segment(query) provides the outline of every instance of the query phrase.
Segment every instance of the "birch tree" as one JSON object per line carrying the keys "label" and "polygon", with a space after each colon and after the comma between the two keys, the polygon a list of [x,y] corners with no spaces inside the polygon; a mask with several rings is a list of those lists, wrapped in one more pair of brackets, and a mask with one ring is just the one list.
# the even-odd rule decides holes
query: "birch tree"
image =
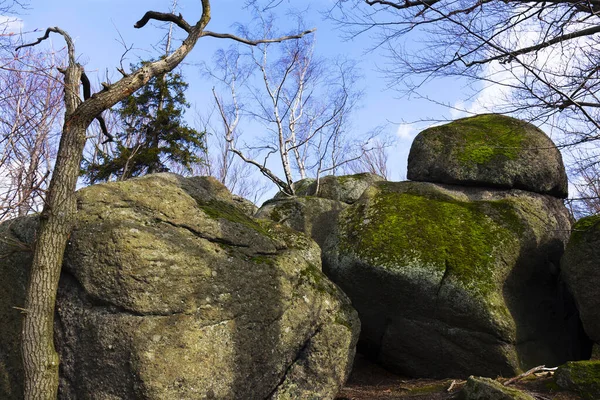
{"label": "birch tree", "polygon": [[[229,150],[245,162],[252,165],[283,192],[289,195],[294,195],[293,181],[311,176],[318,178],[325,173],[334,174],[342,170],[343,166],[361,157],[367,148],[361,145],[368,142],[369,138],[361,138],[360,143],[350,139],[350,118],[362,95],[362,91],[358,88],[359,74],[354,61],[341,58],[330,60],[321,59],[314,54],[315,38],[307,36],[284,44],[276,49],[267,43],[245,52],[236,46],[216,52],[215,67],[210,69],[210,74],[219,84],[219,90],[213,88],[213,96],[223,123],[223,130]],[[256,143],[248,144],[241,140],[243,130],[260,130],[264,132]],[[273,16],[262,14],[258,15],[259,27],[266,33],[273,31]],[[245,27],[242,32],[258,31]]]}
{"label": "birch tree", "polygon": [[61,98],[62,90],[59,74],[53,67],[62,59],[51,51],[27,51],[17,59],[12,57],[4,63],[4,67],[0,71],[0,220],[26,215],[30,212],[39,210],[42,205],[54,161],[56,136],[60,130],[58,121],[63,109]]}

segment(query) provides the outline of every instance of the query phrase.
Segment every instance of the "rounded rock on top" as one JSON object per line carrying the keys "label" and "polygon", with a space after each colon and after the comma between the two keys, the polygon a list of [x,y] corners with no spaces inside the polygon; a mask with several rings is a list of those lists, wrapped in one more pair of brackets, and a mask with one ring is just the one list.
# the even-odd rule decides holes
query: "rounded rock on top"
{"label": "rounded rock on top", "polygon": [[407,176],[409,180],[462,185],[494,187],[506,189],[519,189],[562,198],[567,197],[567,177],[560,152],[550,138],[541,130],[528,122],[497,114],[483,114],[472,117],[460,119],[447,124],[429,128],[423,131],[415,138],[409,154]]}

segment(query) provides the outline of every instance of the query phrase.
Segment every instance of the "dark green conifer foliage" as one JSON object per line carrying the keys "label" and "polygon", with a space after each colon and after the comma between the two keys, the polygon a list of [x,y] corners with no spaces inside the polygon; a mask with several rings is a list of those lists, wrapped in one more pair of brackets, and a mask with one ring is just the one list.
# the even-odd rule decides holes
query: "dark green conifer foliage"
{"label": "dark green conifer foliage", "polygon": [[203,161],[200,155],[204,153],[204,132],[199,132],[185,125],[183,118],[185,110],[189,105],[186,101],[184,93],[188,86],[179,73],[172,72],[167,74],[159,75],[151,79],[148,84],[122,101],[116,111],[122,121],[123,131],[115,135],[116,146],[112,155],[102,152],[98,155],[99,163],[84,163],[83,174],[91,184],[106,181],[115,176],[118,181],[153,173],[169,171],[169,165],[179,165],[189,170],[193,164]]}

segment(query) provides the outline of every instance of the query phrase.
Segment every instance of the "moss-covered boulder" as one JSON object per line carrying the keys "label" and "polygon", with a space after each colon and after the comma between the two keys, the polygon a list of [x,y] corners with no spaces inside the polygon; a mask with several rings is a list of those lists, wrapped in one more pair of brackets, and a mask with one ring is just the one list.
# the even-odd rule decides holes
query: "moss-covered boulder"
{"label": "moss-covered boulder", "polygon": [[[335,176],[331,175],[320,178],[318,181],[312,178],[307,178],[294,183],[294,188],[297,196],[314,196],[327,199],[344,202],[344,203],[351,204],[357,201],[366,189],[376,182],[385,180],[381,176],[369,173],[359,173],[352,175]],[[288,197],[280,193],[274,197],[277,199]]]}
{"label": "moss-covered boulder", "polygon": [[535,400],[534,397],[520,390],[504,386],[503,384],[495,380],[488,378],[471,376],[468,379],[460,394],[459,398],[462,400]]}
{"label": "moss-covered boulder", "polygon": [[[57,305],[56,341],[61,360],[60,399],[88,398],[92,394],[97,399],[177,399],[188,398],[251,399],[333,398],[347,377],[352,362],[359,326],[356,313],[343,293],[323,275],[320,269],[320,250],[312,240],[283,226],[251,218],[238,207],[227,190],[212,178],[183,178],[170,174],[160,174],[127,181],[93,186],[79,191],[77,224],[70,239],[60,283]],[[18,399],[19,395],[15,382],[22,380],[13,350],[18,344],[17,328],[3,320],[0,329],[14,331],[0,343],[0,371],[8,371],[8,378],[0,376],[0,399]],[[22,275],[28,266],[24,258],[21,263],[0,264],[15,279],[2,282],[2,306],[21,305]],[[18,246],[26,246],[32,239],[14,226],[3,235],[18,239]],[[19,310],[1,310],[17,322]],[[7,289],[16,292],[4,300]]]}
{"label": "moss-covered boulder", "polygon": [[555,378],[557,385],[564,389],[571,390],[576,392],[581,395],[583,399],[590,400],[595,400],[600,399],[600,361],[579,361],[577,362],[569,362],[559,367],[555,373]]}
{"label": "moss-covered boulder", "polygon": [[567,197],[567,178],[560,153],[552,141],[538,128],[527,122],[496,114],[486,114],[457,120],[447,124],[430,128],[418,134],[412,145],[409,156],[407,177],[411,180],[441,183],[497,187],[509,189],[515,188],[560,197]]}
{"label": "moss-covered boulder", "polygon": [[575,299],[586,332],[593,341],[600,344],[600,297],[599,293],[600,281],[600,237],[600,215],[582,218],[575,223],[565,253],[561,262],[562,274]]}
{"label": "moss-covered boulder", "polygon": [[306,234],[322,246],[330,235],[335,231],[335,226],[339,213],[349,205],[339,201],[315,197],[291,197],[286,199],[276,199],[268,201],[259,209],[255,216],[259,218],[267,219],[282,224],[295,230]]}
{"label": "moss-covered boulder", "polygon": [[542,364],[557,365],[567,360],[581,358],[583,350],[577,339],[579,324],[577,318],[567,319],[574,306],[562,301],[558,267],[570,226],[569,214],[559,198],[517,190],[507,191],[416,182],[380,182],[367,189],[359,201],[340,213],[338,231],[324,248],[324,271],[351,299],[359,314],[362,324],[360,348],[388,368],[410,376],[425,377],[470,376],[511,376],[526,368]]}

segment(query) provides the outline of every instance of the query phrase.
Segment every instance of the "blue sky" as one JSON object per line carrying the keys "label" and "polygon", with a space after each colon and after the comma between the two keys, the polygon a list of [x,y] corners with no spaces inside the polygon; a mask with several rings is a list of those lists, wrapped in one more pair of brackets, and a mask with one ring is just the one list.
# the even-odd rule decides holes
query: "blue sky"
{"label": "blue sky", "polygon": [[[115,80],[120,77],[116,69],[124,49],[120,37],[129,45],[133,45],[134,49],[125,64],[138,61],[138,57],[147,59],[159,55],[152,48],[166,32],[150,25],[142,29],[134,29],[133,25],[147,10],[168,11],[172,0],[65,0],[55,1],[30,0],[30,9],[21,14],[22,28],[26,35],[26,40],[32,41],[49,26],[57,26],[67,31],[74,38],[79,59],[93,81],[102,81],[107,74]],[[366,34],[353,40],[344,40],[338,27],[322,17],[321,11],[330,4],[330,0],[313,1],[302,1],[302,8],[311,7],[304,14],[306,25],[317,28],[316,53],[325,56],[346,55],[359,61],[365,78],[363,84],[366,91],[361,107],[354,115],[354,126],[357,133],[365,132],[377,126],[390,122],[412,121],[429,118],[440,119],[456,117],[449,110],[424,100],[399,98],[399,92],[387,88],[385,78],[376,68],[388,62],[381,52],[366,52],[376,42]],[[200,108],[210,99],[213,82],[207,82],[193,65],[203,61],[209,62],[217,48],[226,48],[230,43],[224,39],[202,38],[186,61],[189,65],[183,68],[184,77],[190,85],[187,95],[189,101]],[[406,172],[406,161],[411,141],[423,124],[414,126],[390,124],[387,129],[387,133],[398,138],[396,146],[390,149],[391,180],[404,179]],[[209,30],[220,32],[232,32],[234,23],[247,22],[251,17],[250,12],[242,7],[243,0],[217,0],[212,3],[212,20],[208,26]],[[463,89],[460,82],[446,81],[433,84],[424,92],[437,100],[453,104],[460,99]],[[196,22],[201,8],[198,0],[179,0],[179,10],[189,22]],[[286,31],[296,24],[284,16],[277,21],[281,30]],[[53,36],[53,46],[60,49],[64,45],[59,36]],[[283,2],[284,8],[295,2]]]}

